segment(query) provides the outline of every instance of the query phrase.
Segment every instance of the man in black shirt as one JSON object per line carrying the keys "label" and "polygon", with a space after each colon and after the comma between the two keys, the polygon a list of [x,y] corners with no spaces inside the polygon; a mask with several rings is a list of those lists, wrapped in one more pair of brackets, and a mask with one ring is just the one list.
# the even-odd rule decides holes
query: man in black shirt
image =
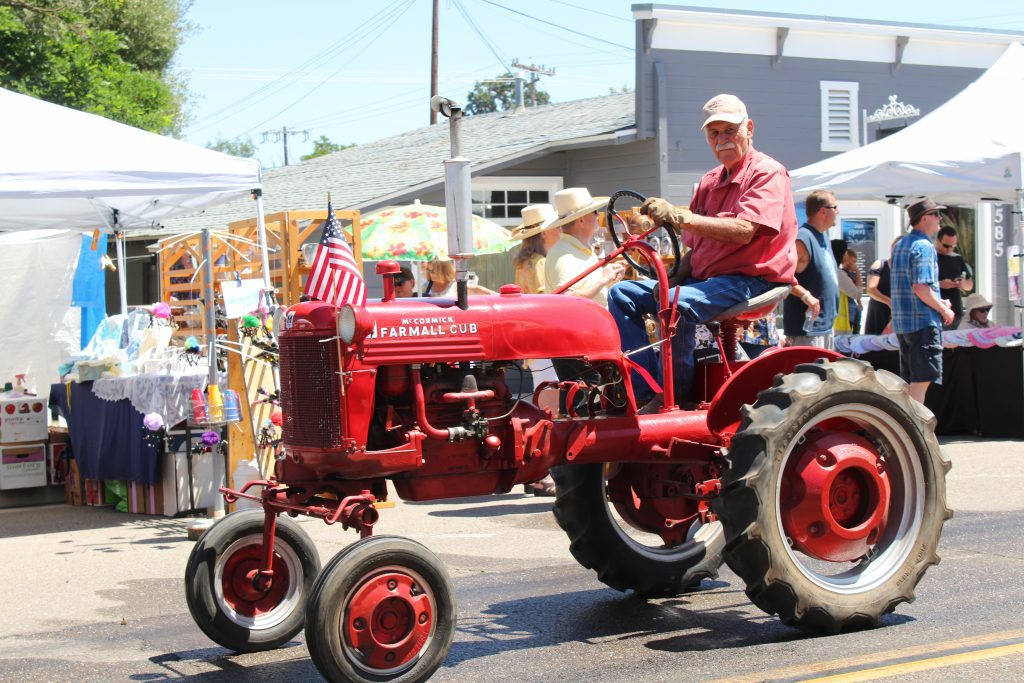
{"label": "man in black shirt", "polygon": [[941,297],[949,302],[955,316],[952,323],[944,327],[944,329],[957,329],[963,314],[963,306],[961,298],[961,292],[970,292],[974,286],[972,270],[960,254],[956,252],[958,237],[956,230],[950,226],[945,226],[939,229],[936,240],[936,249],[938,258],[939,284]]}

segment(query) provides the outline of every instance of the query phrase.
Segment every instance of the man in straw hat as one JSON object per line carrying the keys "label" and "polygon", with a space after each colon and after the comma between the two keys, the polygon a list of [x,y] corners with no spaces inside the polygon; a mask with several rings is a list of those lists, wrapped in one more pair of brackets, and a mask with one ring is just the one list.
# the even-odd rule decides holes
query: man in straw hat
{"label": "man in straw hat", "polygon": [[892,325],[900,344],[900,374],[910,385],[910,395],[923,405],[928,386],[933,382],[942,382],[942,325],[952,323],[954,313],[948,302],[940,297],[937,254],[932,242],[941,225],[941,210],[947,208],[926,197],[910,205],[907,210],[912,231],[900,239],[893,249],[891,271]]}
{"label": "man in straw hat", "polygon": [[[554,205],[559,218],[551,224],[550,229],[561,228],[561,239],[548,251],[545,267],[545,284],[547,292],[553,293],[599,261],[589,245],[598,228],[598,212],[608,204],[608,197],[592,197],[587,188],[568,188],[557,192],[554,197]],[[570,288],[566,293],[591,299],[603,306],[607,306],[608,285],[623,279],[625,264],[618,263],[596,270]],[[592,383],[600,383],[600,377],[586,362],[571,358],[557,358],[552,360],[558,378],[563,381],[582,379]],[[584,392],[578,392],[575,403],[577,410],[584,404]],[[564,394],[560,398],[560,410],[565,413]]]}
{"label": "man in straw hat", "polygon": [[[734,95],[720,94],[704,104],[701,127],[711,150],[721,164],[703,176],[688,207],[676,206],[661,198],[650,198],[642,204],[637,222],[652,220],[678,230],[689,251],[683,256],[679,274],[678,303],[680,322],[672,342],[674,357],[680,366],[676,374],[676,397],[681,401],[687,396],[694,374],[695,329],[698,323],[707,322],[728,308],[756,296],[779,284],[788,285],[794,283],[797,223],[788,173],[780,163],[752,147],[754,123],[749,117],[744,103]],[[658,313],[653,280],[620,283],[611,289],[609,308],[619,327],[624,352],[649,346],[643,315]],[[660,365],[652,348],[633,354],[632,358],[660,380]],[[653,396],[653,390],[634,372],[634,389],[639,400]],[[660,408],[660,395],[644,406],[644,412],[654,412]]]}
{"label": "man in straw hat", "polygon": [[[586,188],[568,188],[557,192],[554,197],[554,205],[559,218],[550,225],[550,229],[561,228],[561,239],[548,253],[545,269],[546,288],[549,293],[569,282],[586,269],[599,262],[590,245],[598,227],[598,212],[607,205],[609,197],[592,197]],[[595,271],[571,288],[567,293],[591,299],[607,307],[607,293],[609,285],[623,278],[625,264],[617,263]]]}

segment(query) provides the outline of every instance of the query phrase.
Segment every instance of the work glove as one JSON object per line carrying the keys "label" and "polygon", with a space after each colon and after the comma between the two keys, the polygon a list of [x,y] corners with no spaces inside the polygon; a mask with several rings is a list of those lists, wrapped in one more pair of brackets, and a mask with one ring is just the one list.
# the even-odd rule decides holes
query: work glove
{"label": "work glove", "polygon": [[640,207],[640,213],[648,216],[654,220],[657,224],[664,224],[666,223],[678,228],[692,220],[692,212],[686,207],[682,206],[678,207],[661,198],[653,197],[646,200]]}

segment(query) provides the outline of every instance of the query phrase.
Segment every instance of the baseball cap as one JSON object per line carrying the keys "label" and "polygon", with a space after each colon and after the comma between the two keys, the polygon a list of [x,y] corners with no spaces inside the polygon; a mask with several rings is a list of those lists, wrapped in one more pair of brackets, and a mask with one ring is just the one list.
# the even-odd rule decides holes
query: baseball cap
{"label": "baseball cap", "polygon": [[719,94],[708,101],[703,108],[704,121],[702,125],[702,129],[712,122],[717,121],[722,121],[734,124],[738,124],[747,118],[747,111],[744,103],[736,96],[729,94]]}

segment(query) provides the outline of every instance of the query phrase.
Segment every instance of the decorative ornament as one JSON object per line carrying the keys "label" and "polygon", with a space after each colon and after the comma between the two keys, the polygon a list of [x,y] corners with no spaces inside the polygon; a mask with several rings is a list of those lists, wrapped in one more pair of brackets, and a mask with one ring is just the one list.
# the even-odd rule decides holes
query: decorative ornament
{"label": "decorative ornament", "polygon": [[251,314],[247,314],[242,317],[240,332],[243,336],[251,340],[258,334],[262,326],[259,318]]}
{"label": "decorative ornament", "polygon": [[152,313],[153,317],[163,319],[169,319],[171,314],[170,306],[165,302],[159,302],[152,307]]}
{"label": "decorative ornament", "polygon": [[143,417],[142,437],[143,443],[156,447],[160,446],[166,434],[164,421],[161,415],[157,413],[149,413]]}
{"label": "decorative ornament", "polygon": [[209,430],[211,431],[204,431],[201,436],[201,440],[204,445],[208,447],[212,447],[220,443],[220,435],[215,431]]}
{"label": "decorative ornament", "polygon": [[282,412],[280,408],[276,408],[271,412],[270,420],[274,425],[278,426],[282,426],[283,417]]}
{"label": "decorative ornament", "polygon": [[156,432],[164,428],[164,421],[161,415],[157,413],[149,413],[144,416],[143,423],[146,429],[152,432]]}

